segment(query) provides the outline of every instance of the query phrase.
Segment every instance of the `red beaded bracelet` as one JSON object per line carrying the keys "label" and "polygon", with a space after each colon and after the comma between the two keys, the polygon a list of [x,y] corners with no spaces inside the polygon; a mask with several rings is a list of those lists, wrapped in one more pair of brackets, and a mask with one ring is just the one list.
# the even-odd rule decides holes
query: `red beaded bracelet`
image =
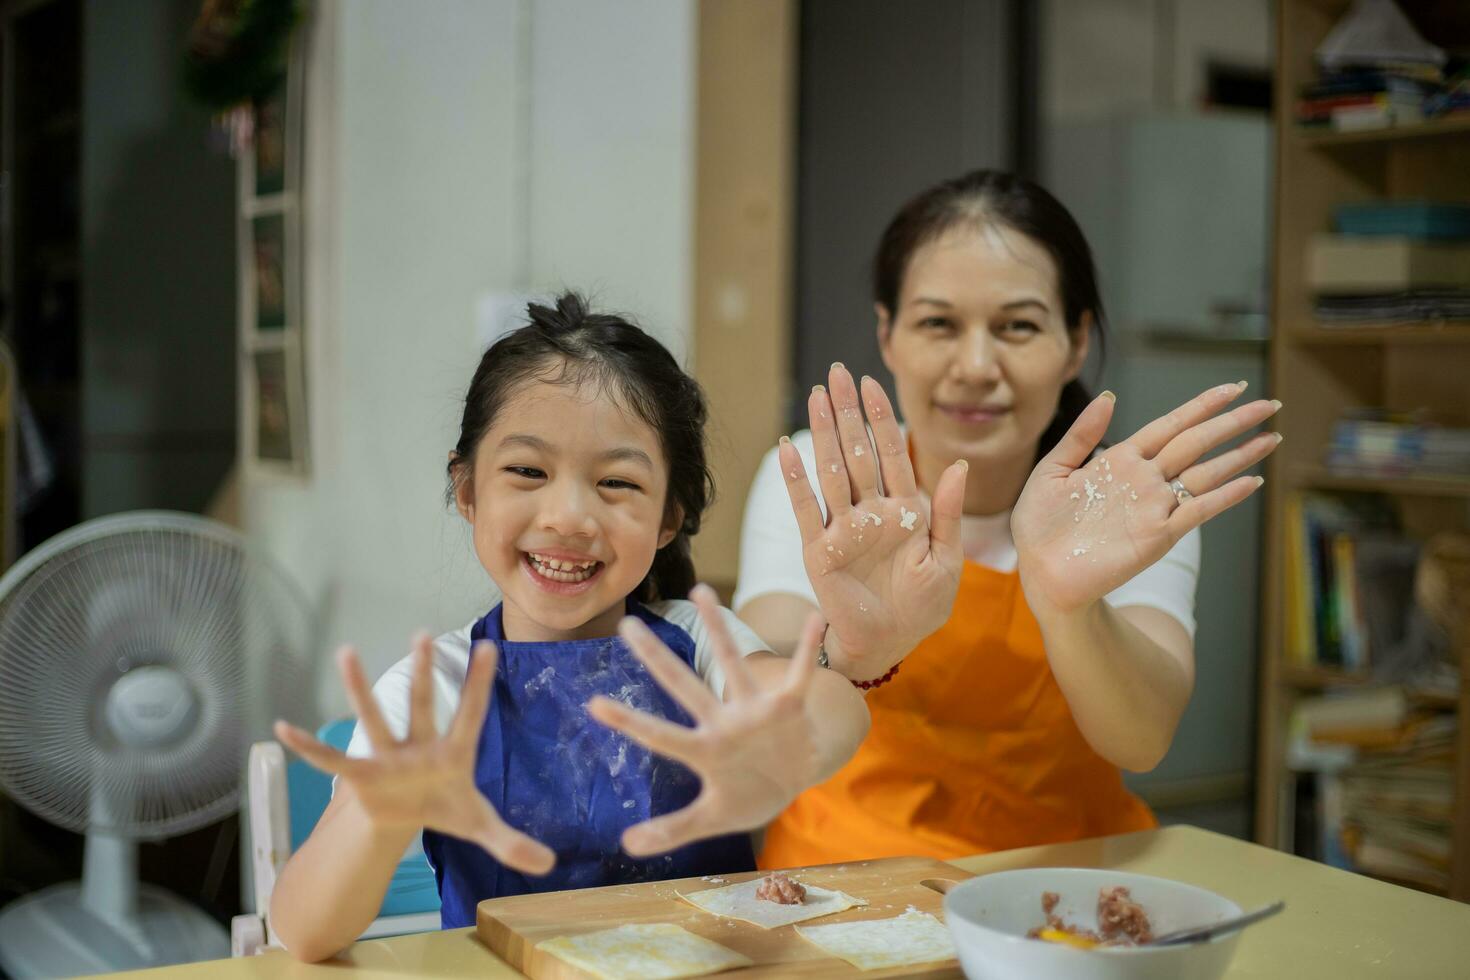
{"label": "red beaded bracelet", "polygon": [[[885,684],[895,676],[898,670],[899,664],[895,664],[881,677],[867,681],[858,681],[849,679],[850,683],[862,690],[867,691]],[[818,665],[823,668],[830,668],[830,662],[825,647],[826,634],[828,627],[824,627],[818,651]]]}
{"label": "red beaded bracelet", "polygon": [[899,668],[899,664],[895,664],[882,676],[873,680],[867,681],[850,681],[858,688],[865,691],[876,688],[890,681],[896,674]]}

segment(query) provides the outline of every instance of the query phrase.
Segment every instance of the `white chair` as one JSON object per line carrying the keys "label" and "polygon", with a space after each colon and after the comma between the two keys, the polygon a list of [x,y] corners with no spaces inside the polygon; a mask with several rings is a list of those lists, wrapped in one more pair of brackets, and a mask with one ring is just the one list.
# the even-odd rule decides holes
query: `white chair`
{"label": "white chair", "polygon": [[[290,853],[311,831],[330,798],[330,778],[300,761],[287,762],[282,746],[272,740],[252,744],[247,762],[247,815],[256,913],[234,916],[231,925],[232,956],[248,956],[281,945],[269,923],[270,898],[277,878]],[[440,929],[438,887],[418,839],[400,863],[378,916],[359,938],[374,938]],[[317,736],[325,742],[344,749],[351,735],[352,721],[336,721],[324,726]]]}

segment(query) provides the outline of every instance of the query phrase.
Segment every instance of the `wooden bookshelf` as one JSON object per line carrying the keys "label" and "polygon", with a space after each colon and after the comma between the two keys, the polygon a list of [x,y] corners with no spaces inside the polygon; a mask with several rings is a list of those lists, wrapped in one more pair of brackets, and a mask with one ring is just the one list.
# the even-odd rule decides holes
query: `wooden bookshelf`
{"label": "wooden bookshelf", "polygon": [[1324,147],[1409,142],[1443,138],[1458,138],[1470,133],[1470,116],[1458,115],[1443,119],[1414,124],[1355,131],[1332,131],[1310,132],[1294,131],[1292,135],[1297,141],[1308,147]]}
{"label": "wooden bookshelf", "polygon": [[[1378,492],[1394,497],[1408,532],[1418,536],[1470,526],[1470,479],[1419,477],[1383,478],[1334,474],[1322,466],[1333,423],[1345,408],[1373,406],[1424,407],[1461,425],[1470,425],[1470,321],[1329,328],[1316,323],[1306,273],[1306,248],[1313,234],[1330,229],[1334,205],[1384,198],[1470,201],[1470,119],[1460,118],[1365,132],[1300,132],[1293,122],[1298,92],[1317,75],[1312,52],[1351,4],[1349,0],[1282,0],[1277,5],[1274,280],[1270,361],[1273,395],[1285,403],[1275,426],[1286,437],[1267,467],[1265,568],[1263,577],[1256,834],[1260,843],[1279,847],[1286,778],[1286,723],[1296,698],[1362,682],[1354,675],[1285,663],[1286,618],[1285,601],[1286,506],[1289,496],[1306,488]],[[1450,897],[1470,901],[1470,619],[1468,615],[1455,640],[1463,668],[1459,694],[1419,693],[1424,703],[1457,710],[1462,720],[1457,740],[1455,812]],[[1447,48],[1470,46],[1470,5],[1460,0],[1398,0],[1424,36]]]}
{"label": "wooden bookshelf", "polygon": [[1428,476],[1377,476],[1335,472],[1322,466],[1300,465],[1284,475],[1297,490],[1327,490],[1447,498],[1470,497],[1470,477]]}
{"label": "wooden bookshelf", "polygon": [[[1282,683],[1300,691],[1317,692],[1333,688],[1362,686],[1371,682],[1371,678],[1366,675],[1325,667],[1310,667],[1298,665],[1283,665],[1280,676]],[[1434,690],[1424,690],[1408,689],[1406,694],[1410,701],[1432,708],[1452,708],[1458,705],[1458,695]]]}
{"label": "wooden bookshelf", "polygon": [[1398,344],[1425,343],[1431,344],[1470,343],[1470,320],[1446,320],[1409,324],[1366,323],[1347,327],[1326,327],[1315,324],[1294,327],[1286,326],[1283,331],[1287,339],[1296,344],[1325,346],[1334,345],[1380,345],[1386,342]]}

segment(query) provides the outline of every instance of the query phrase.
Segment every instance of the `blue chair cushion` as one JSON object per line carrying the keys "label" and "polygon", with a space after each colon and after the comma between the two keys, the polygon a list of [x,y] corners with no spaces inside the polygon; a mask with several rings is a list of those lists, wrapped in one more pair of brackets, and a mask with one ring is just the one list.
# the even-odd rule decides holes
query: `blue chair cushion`
{"label": "blue chair cushion", "polygon": [[[421,840],[416,839],[414,845],[399,863],[378,916],[385,917],[439,911],[441,903],[434,874],[422,849]],[[286,773],[289,805],[291,848],[293,854],[308,837],[330,801],[332,793],[332,778],[298,759],[288,761]],[[356,724],[350,718],[327,722],[317,733],[318,740],[345,752]]]}

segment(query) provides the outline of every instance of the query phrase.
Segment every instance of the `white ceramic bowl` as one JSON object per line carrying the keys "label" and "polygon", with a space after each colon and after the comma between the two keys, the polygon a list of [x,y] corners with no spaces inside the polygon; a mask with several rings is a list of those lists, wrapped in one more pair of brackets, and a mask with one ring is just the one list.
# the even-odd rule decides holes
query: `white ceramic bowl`
{"label": "white ceramic bowl", "polygon": [[1241,935],[1240,931],[1202,943],[1180,946],[1086,950],[1026,938],[1027,931],[1045,923],[1040,901],[1043,892],[1055,892],[1061,897],[1054,911],[1067,922],[1088,930],[1097,929],[1096,904],[1101,887],[1128,886],[1132,899],[1142,905],[1156,934],[1216,921],[1242,913],[1235,903],[1201,888],[1161,878],[1107,870],[1064,868],[1035,868],[998,872],[971,879],[951,889],[944,900],[945,916],[966,975],[971,980],[1029,980],[1052,977],[1091,980],[1214,980],[1223,976]]}

